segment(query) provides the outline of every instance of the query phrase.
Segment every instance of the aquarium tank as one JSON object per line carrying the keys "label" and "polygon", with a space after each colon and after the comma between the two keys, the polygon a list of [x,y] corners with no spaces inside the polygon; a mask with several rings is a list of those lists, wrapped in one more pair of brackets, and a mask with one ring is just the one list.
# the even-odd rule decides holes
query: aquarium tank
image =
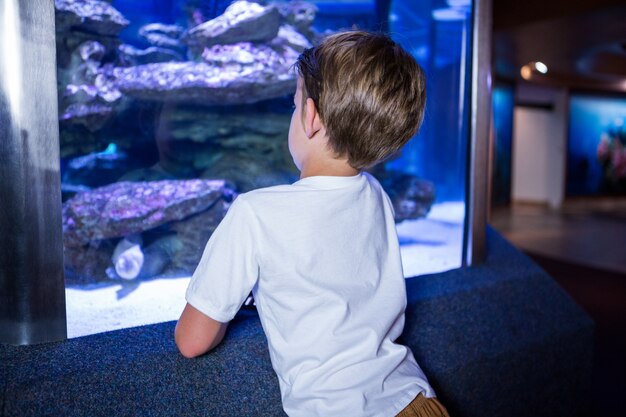
{"label": "aquarium tank", "polygon": [[288,151],[287,138],[297,77],[293,65],[300,53],[334,32],[355,28],[388,33],[417,59],[427,75],[427,106],[422,129],[394,159],[371,168],[393,201],[406,278],[457,268],[462,264],[468,137],[468,90],[472,0],[283,0],[266,1],[246,0],[55,0],[63,226],[68,329],[69,337],[177,318],[184,305],[184,292],[207,241],[237,195],[261,187],[292,183],[300,177]]}
{"label": "aquarium tank", "polygon": [[580,196],[603,195],[609,196],[626,195],[626,128],[623,124],[626,120],[626,98],[614,96],[603,96],[584,94],[572,94],[570,100],[567,158],[567,186],[566,191],[568,196]]}
{"label": "aquarium tank", "polygon": [[492,94],[493,132],[494,132],[493,143],[492,169],[491,198],[492,203],[496,205],[506,205],[511,203],[511,174],[513,141],[512,137],[513,133],[513,128],[515,97],[514,85],[510,84],[497,84],[493,87]]}

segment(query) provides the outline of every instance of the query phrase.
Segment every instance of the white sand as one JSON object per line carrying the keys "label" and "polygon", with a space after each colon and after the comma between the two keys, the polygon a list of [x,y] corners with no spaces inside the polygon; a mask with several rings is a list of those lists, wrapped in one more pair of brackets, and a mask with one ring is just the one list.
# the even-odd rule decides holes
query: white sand
{"label": "white sand", "polygon": [[460,267],[462,262],[462,239],[464,215],[464,203],[443,203],[434,205],[426,218],[413,221],[404,221],[397,226],[398,236],[400,240],[404,274],[406,278],[427,274],[442,272]]}
{"label": "white sand", "polygon": [[142,282],[135,288],[125,294],[128,289],[128,284],[86,287],[82,289],[66,288],[66,306],[68,337],[71,338],[113,330],[168,321],[177,319],[185,305],[184,294],[190,278],[177,278],[175,279],[161,279]]}

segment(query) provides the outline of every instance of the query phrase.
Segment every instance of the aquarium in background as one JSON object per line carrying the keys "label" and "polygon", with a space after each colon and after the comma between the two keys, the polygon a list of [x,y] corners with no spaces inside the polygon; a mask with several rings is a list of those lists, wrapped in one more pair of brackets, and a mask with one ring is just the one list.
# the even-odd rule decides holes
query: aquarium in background
{"label": "aquarium in background", "polygon": [[514,100],[515,93],[513,85],[505,84],[496,84],[493,89],[492,94],[492,104],[494,131],[494,145],[492,167],[492,192],[491,194],[492,202],[496,204],[509,204],[511,200],[511,180],[512,158],[512,147]]}
{"label": "aquarium in background", "polygon": [[567,195],[572,196],[605,195],[626,195],[626,128],[623,124],[626,120],[626,98],[620,97],[595,96],[582,94],[572,94],[570,99],[569,126],[567,160]]}
{"label": "aquarium in background", "polygon": [[416,2],[407,0],[285,1],[155,0],[137,1],[55,0],[65,267],[69,337],[177,318],[184,305],[184,292],[209,237],[237,195],[260,187],[293,183],[299,175],[288,152],[287,140],[296,81],[293,65],[300,53],[333,32],[353,28],[387,31],[414,56],[426,71],[428,101],[422,129],[394,159],[370,169],[393,200],[406,278],[461,267],[468,138],[468,89],[472,0],[437,0]]}

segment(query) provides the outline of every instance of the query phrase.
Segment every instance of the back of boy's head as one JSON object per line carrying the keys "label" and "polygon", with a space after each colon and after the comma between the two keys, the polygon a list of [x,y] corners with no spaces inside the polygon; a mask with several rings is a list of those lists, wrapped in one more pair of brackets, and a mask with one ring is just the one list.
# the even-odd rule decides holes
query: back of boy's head
{"label": "back of boy's head", "polygon": [[357,169],[367,168],[385,159],[398,150],[416,133],[423,119],[426,95],[424,73],[414,58],[386,35],[361,31],[350,31],[329,36],[319,45],[304,51],[297,60],[296,68],[303,81],[303,100],[312,97],[328,136],[329,145],[337,156],[347,156],[349,165]]}

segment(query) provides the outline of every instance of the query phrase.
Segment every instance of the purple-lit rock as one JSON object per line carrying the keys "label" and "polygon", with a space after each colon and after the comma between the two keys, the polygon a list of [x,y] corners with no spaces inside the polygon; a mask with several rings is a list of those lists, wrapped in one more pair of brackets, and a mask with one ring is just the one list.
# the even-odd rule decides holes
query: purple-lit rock
{"label": "purple-lit rock", "polygon": [[[139,30],[139,35],[147,41],[148,43],[162,51],[165,50],[171,50],[179,55],[187,47],[179,40],[184,30],[181,26],[175,25],[170,25],[159,23],[152,23],[142,26]],[[164,62],[155,60],[150,62]],[[182,55],[180,58],[175,60],[182,60]]]}
{"label": "purple-lit rock", "polygon": [[140,49],[128,44],[123,44],[118,47],[120,60],[125,64],[130,66],[133,65],[141,65],[150,63],[154,63],[176,61],[183,61],[183,56],[177,51],[171,49],[153,46],[145,49]]}
{"label": "purple-lit rock", "polygon": [[84,126],[89,130],[93,132],[99,130],[109,119],[113,111],[112,107],[105,104],[94,102],[89,103],[75,103],[71,104],[64,109],[63,113],[60,117],[61,121]]}
{"label": "purple-lit rock", "polygon": [[78,194],[63,204],[63,234],[65,246],[74,248],[86,245],[93,241],[125,236],[151,229],[169,222],[181,220],[191,215],[207,209],[222,197],[226,191],[223,180],[170,180],[150,182],[119,182],[84,193]]}
{"label": "purple-lit rock", "polygon": [[268,63],[257,61],[249,65],[235,65],[223,67],[202,62],[157,63],[125,68],[116,68],[114,72],[116,79],[116,87],[124,93],[132,97],[147,100],[181,102],[205,105],[227,105],[253,103],[294,93],[296,86],[295,72],[288,70],[292,63],[287,59],[295,53],[286,52],[284,60],[270,58]]}
{"label": "purple-lit rock", "polygon": [[83,61],[98,61],[98,67],[100,62],[104,56],[106,52],[106,48],[99,42],[95,41],[86,41],[81,44],[78,48],[78,52],[80,56]]}
{"label": "purple-lit rock", "polygon": [[62,101],[64,105],[79,103],[85,104],[99,99],[105,104],[110,104],[115,102],[122,97],[121,93],[114,87],[110,77],[107,74],[107,66],[102,68],[92,67],[93,71],[88,76],[82,77],[75,77],[78,83],[68,83],[65,88],[62,95]]}
{"label": "purple-lit rock", "polygon": [[59,81],[66,86],[60,93],[60,120],[67,123],[85,126],[90,131],[97,131],[108,121],[113,114],[113,104],[122,98],[121,92],[113,87],[109,74],[112,68],[111,64],[102,65],[100,61],[106,52],[106,48],[99,42],[90,40],[79,44],[72,53],[68,69],[58,71]]}
{"label": "purple-lit rock", "polygon": [[265,7],[257,3],[245,1],[235,1],[227,8],[223,14],[209,21],[203,23],[191,29],[183,35],[182,41],[191,47],[201,49],[206,46],[235,43],[244,41],[255,42],[269,41],[277,35],[279,29],[281,16],[277,8],[273,6]]}
{"label": "purple-lit rock", "polygon": [[56,30],[61,31],[71,29],[81,29],[81,30],[107,36],[115,36],[126,27],[129,23],[119,11],[112,6],[109,2],[98,0],[55,0],[56,16]]}
{"label": "purple-lit rock", "polygon": [[312,45],[309,41],[304,35],[300,33],[293,27],[289,25],[281,25],[278,34],[276,38],[272,40],[271,45],[285,45],[300,53],[306,49],[312,47]]}
{"label": "purple-lit rock", "polygon": [[285,44],[279,45],[272,45],[256,44],[249,42],[240,42],[240,43],[225,45],[216,45],[205,48],[202,56],[205,62],[219,66],[222,70],[233,71],[244,74],[258,72],[262,72],[265,68],[274,72],[287,73],[297,59],[299,54],[292,48]]}
{"label": "purple-lit rock", "polygon": [[[171,25],[160,23],[151,23],[141,27],[139,30],[139,35],[155,46],[166,47],[181,46],[179,39],[184,31],[183,27],[176,25]],[[153,36],[158,35],[160,36]]]}
{"label": "purple-lit rock", "polygon": [[67,104],[67,105],[77,103],[85,103],[94,100],[98,95],[98,91],[96,87],[92,85],[82,85],[68,84],[65,89],[65,91],[63,94],[63,102]]}
{"label": "purple-lit rock", "polygon": [[285,21],[299,32],[309,37],[312,33],[311,28],[312,23],[315,18],[318,9],[314,4],[303,1],[293,1],[289,2],[275,3],[281,15]]}

